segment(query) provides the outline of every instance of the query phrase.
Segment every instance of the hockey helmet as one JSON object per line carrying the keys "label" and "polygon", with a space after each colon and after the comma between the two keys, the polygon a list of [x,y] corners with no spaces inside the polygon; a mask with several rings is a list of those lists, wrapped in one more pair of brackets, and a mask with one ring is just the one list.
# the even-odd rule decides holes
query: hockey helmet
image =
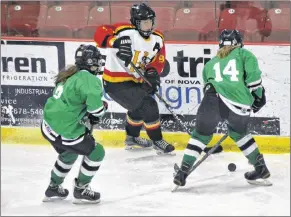
{"label": "hockey helmet", "polygon": [[[151,7],[144,3],[140,3],[142,4],[136,4],[131,7],[130,14],[131,18],[130,20],[133,26],[134,25],[136,27],[142,37],[148,38],[150,36],[154,29],[155,25],[155,18],[156,16],[154,11]],[[152,21],[152,25],[151,29],[147,30],[143,30],[141,27],[141,21],[144,20],[150,20]]]}
{"label": "hockey helmet", "polygon": [[102,74],[102,65],[103,61],[102,60],[102,56],[100,52],[96,46],[90,45],[81,44],[77,49],[75,53],[75,65],[81,70],[85,69],[86,70],[95,75],[100,74]]}
{"label": "hockey helmet", "polygon": [[237,30],[230,30],[224,29],[221,33],[219,37],[219,48],[222,48],[223,46],[230,45],[241,45],[239,46],[243,47],[243,41],[241,33]]}

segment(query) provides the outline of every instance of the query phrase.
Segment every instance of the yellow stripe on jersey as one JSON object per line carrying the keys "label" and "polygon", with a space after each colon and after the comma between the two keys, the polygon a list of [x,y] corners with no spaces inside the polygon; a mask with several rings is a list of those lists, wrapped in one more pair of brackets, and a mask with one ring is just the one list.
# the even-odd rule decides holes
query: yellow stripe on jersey
{"label": "yellow stripe on jersey", "polygon": [[109,41],[109,45],[112,46],[113,46],[113,44],[116,39],[115,37],[111,38]]}
{"label": "yellow stripe on jersey", "polygon": [[134,81],[136,83],[142,83],[142,81],[138,81],[138,80],[132,77],[114,77],[104,74],[103,75],[103,79],[106,81],[114,83],[121,82],[130,81]]}
{"label": "yellow stripe on jersey", "polygon": [[140,126],[144,124],[144,122],[145,121],[141,120],[136,121],[138,120],[133,120],[127,115],[126,114],[126,119],[129,124],[133,126]]}
{"label": "yellow stripe on jersey", "polygon": [[114,34],[118,34],[122,31],[130,29],[135,29],[135,27],[131,25],[123,25],[118,27],[114,30]]}
{"label": "yellow stripe on jersey", "polygon": [[144,123],[144,126],[145,128],[150,130],[151,129],[155,129],[159,127],[161,123],[160,123],[159,119],[157,122],[151,123]]}
{"label": "yellow stripe on jersey", "polygon": [[156,31],[154,31],[153,34],[160,36],[164,42],[164,36],[160,33]]}

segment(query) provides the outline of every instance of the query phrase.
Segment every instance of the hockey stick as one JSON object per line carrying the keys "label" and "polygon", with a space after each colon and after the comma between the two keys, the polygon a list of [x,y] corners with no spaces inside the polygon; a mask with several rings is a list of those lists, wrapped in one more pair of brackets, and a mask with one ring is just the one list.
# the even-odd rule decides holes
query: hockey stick
{"label": "hockey stick", "polygon": [[[171,106],[163,99],[161,95],[160,95],[156,92],[155,91],[155,96],[161,101],[163,102],[165,106],[168,110],[173,116],[176,121],[180,126],[186,132],[191,136],[191,132],[189,130],[183,123],[179,117],[175,113],[171,108]],[[151,87],[152,87],[152,84],[146,79],[142,73],[134,64],[135,63],[130,62],[130,64],[133,68],[146,83]],[[216,152],[213,151],[212,153],[219,153],[223,151],[222,146],[220,146],[217,150],[215,149]],[[206,147],[205,150],[206,153],[210,151],[211,149],[210,147]]]}
{"label": "hockey stick", "polygon": [[92,135],[94,127],[94,125],[92,124],[90,124],[90,135]]}
{"label": "hockey stick", "polygon": [[[208,155],[210,155],[215,152],[215,151],[228,136],[228,134],[224,134],[224,135],[210,150],[195,164],[191,169],[188,174],[188,176],[204,161],[210,156]],[[176,185],[172,190],[172,192],[176,191],[179,187],[179,185]],[[176,165],[175,163],[174,168],[179,168],[177,164]]]}

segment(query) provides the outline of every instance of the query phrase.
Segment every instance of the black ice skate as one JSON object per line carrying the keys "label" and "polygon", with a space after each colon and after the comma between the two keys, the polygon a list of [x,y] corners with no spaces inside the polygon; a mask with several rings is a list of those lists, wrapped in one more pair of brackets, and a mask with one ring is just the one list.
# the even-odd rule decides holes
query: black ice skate
{"label": "black ice skate", "polygon": [[135,137],[127,135],[126,137],[125,144],[126,145],[125,148],[126,150],[130,150],[138,148],[152,148],[153,144],[154,143],[150,140],[143,138],[139,137]]}
{"label": "black ice skate", "polygon": [[75,179],[74,184],[74,195],[73,193],[74,198],[73,203],[76,204],[93,203],[91,204],[99,203],[100,201],[100,193],[92,190],[91,189],[88,183],[82,186],[78,186],[77,181],[77,179]]}
{"label": "black ice skate", "polygon": [[48,202],[56,200],[61,200],[66,199],[69,193],[70,192],[66,189],[65,189],[60,185],[58,185],[50,184],[45,192],[45,196],[43,200],[43,202]]}
{"label": "black ice skate", "polygon": [[174,181],[173,181],[176,186],[185,186],[186,182],[186,178],[187,178],[191,169],[191,166],[186,162],[182,162],[181,168],[180,169],[176,163],[174,167],[176,174],[174,176]]}
{"label": "black ice skate", "polygon": [[174,154],[172,153],[175,149],[176,148],[172,145],[168,143],[164,140],[159,140],[157,141],[153,141],[153,148],[156,149],[158,155],[169,154]]}
{"label": "black ice skate", "polygon": [[255,169],[254,171],[248,172],[245,173],[245,177],[250,184],[267,186],[271,186],[273,184],[267,179],[270,177],[270,173],[266,165],[262,154],[261,154],[257,156],[257,163],[254,165]]}

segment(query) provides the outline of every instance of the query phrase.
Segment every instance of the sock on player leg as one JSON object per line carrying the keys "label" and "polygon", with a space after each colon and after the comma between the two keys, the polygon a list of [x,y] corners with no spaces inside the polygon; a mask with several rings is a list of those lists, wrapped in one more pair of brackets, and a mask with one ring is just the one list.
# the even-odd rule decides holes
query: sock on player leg
{"label": "sock on player leg", "polygon": [[84,156],[84,158],[80,167],[80,169],[77,180],[78,184],[83,185],[91,182],[92,178],[94,177],[96,173],[99,169],[102,161],[105,155],[105,151],[102,145],[98,144],[97,144],[94,149],[89,156]]}
{"label": "sock on player leg", "polygon": [[210,136],[205,136],[201,135],[194,130],[189,140],[186,148],[184,152],[183,161],[184,162],[186,162],[192,167],[197,159],[205,148],[207,144],[211,141],[212,137],[212,135]]}
{"label": "sock on player leg", "polygon": [[68,174],[76,160],[78,156],[77,154],[70,152],[66,151],[59,155],[57,160],[55,163],[54,167],[51,172],[51,184],[55,185],[59,185],[62,184],[67,174]]}

